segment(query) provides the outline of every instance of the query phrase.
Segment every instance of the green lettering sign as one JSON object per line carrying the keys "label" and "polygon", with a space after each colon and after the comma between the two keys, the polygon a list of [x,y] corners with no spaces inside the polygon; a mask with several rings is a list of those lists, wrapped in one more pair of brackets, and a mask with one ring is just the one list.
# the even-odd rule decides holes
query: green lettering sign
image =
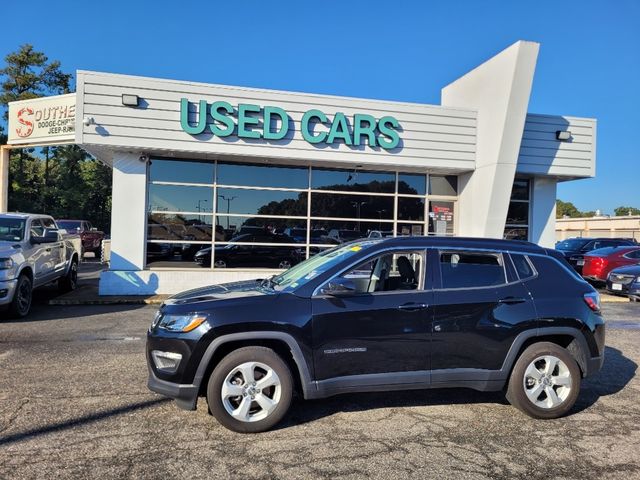
{"label": "green lettering sign", "polygon": [[[195,122],[190,122],[189,115],[190,102],[186,98],[182,98],[180,104],[180,122],[182,130],[191,135],[200,135],[208,128],[213,135],[222,138],[236,134],[239,138],[256,139],[262,138],[269,141],[276,141],[284,139],[288,135],[290,118],[285,110],[276,106],[261,106],[253,104],[239,104],[237,108],[225,101],[216,101],[209,105],[205,99],[198,102],[197,113]],[[331,117],[317,109],[310,109],[303,114],[300,127],[302,138],[310,144],[333,144],[340,141],[349,146],[360,146],[366,143],[370,148],[380,147],[387,150],[396,149],[400,143],[399,122],[393,116],[384,116],[378,120],[371,115],[357,113],[348,118],[343,112],[337,112]]]}

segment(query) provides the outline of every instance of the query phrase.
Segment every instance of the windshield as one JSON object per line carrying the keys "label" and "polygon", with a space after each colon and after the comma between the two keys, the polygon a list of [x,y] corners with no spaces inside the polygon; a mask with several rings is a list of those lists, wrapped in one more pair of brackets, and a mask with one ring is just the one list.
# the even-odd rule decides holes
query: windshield
{"label": "windshield", "polygon": [[556,249],[561,250],[579,250],[588,243],[589,239],[569,239],[556,243]]}
{"label": "windshield", "polygon": [[336,247],[322,252],[302,262],[272,279],[274,284],[280,289],[288,291],[294,290],[346,259],[360,252],[361,250],[377,243],[377,241],[365,241]]}
{"label": "windshield", "polygon": [[5,241],[20,241],[24,238],[25,226],[26,222],[24,219],[4,218],[0,218],[0,240]]}
{"label": "windshield", "polygon": [[69,232],[74,231],[77,229],[81,228],[81,222],[79,221],[58,221],[57,223],[59,228],[61,228],[68,231]]}

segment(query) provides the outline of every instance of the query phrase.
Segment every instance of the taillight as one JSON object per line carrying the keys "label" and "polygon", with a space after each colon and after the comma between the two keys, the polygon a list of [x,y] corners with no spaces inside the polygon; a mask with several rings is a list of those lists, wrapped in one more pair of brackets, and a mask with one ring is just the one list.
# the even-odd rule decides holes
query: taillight
{"label": "taillight", "polygon": [[596,312],[600,312],[600,295],[596,292],[588,292],[590,293],[585,293],[583,297],[585,302],[592,311]]}

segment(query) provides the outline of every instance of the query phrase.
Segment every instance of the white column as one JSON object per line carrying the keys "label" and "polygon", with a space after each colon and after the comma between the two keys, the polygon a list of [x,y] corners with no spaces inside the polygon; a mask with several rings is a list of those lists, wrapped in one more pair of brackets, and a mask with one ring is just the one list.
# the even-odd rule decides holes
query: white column
{"label": "white column", "polygon": [[476,168],[474,172],[462,176],[459,197],[459,234],[465,236],[502,238],[504,231],[509,202],[528,105],[538,52],[539,43],[519,41],[444,88],[441,93],[442,105],[478,110],[477,129]]}
{"label": "white column", "polygon": [[110,270],[135,271],[142,270],[145,264],[146,234],[145,230],[146,222],[146,177],[147,163],[139,160],[139,155],[127,153],[115,152],[113,159],[112,213],[111,234],[111,247]]}
{"label": "white column", "polygon": [[0,213],[4,213],[8,211],[8,182],[9,172],[10,152],[10,148],[7,146],[1,146],[0,149]]}
{"label": "white column", "polygon": [[538,244],[544,247],[551,248],[555,247],[556,237],[555,225],[556,223],[556,193],[557,181],[552,178],[539,177],[533,179],[533,186],[531,196],[530,241]]}

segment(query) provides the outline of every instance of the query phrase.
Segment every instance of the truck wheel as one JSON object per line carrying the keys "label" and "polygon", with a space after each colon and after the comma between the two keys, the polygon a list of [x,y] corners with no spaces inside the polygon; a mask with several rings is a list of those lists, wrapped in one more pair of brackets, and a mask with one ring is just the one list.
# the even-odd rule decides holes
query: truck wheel
{"label": "truck wheel", "polygon": [[231,430],[242,433],[255,433],[268,430],[278,423],[288,411],[291,401],[293,389],[293,379],[289,368],[279,355],[269,348],[255,346],[241,348],[232,352],[222,359],[216,367],[210,377],[207,390],[207,400],[210,410],[219,423]]}
{"label": "truck wheel", "polygon": [[11,317],[22,318],[28,315],[31,307],[32,299],[32,281],[27,275],[21,274],[18,279],[13,299],[9,306],[9,313]]}
{"label": "truck wheel", "polygon": [[78,265],[77,258],[73,257],[71,264],[67,273],[64,277],[60,278],[58,282],[58,286],[59,290],[63,292],[67,292],[71,291],[75,289],[77,285]]}
{"label": "truck wheel", "polygon": [[581,380],[581,374],[580,369],[575,360],[567,350],[553,343],[547,342],[539,342],[528,347],[517,360],[510,377],[506,398],[514,406],[533,418],[544,419],[558,418],[566,414],[574,405],[579,393]]}

